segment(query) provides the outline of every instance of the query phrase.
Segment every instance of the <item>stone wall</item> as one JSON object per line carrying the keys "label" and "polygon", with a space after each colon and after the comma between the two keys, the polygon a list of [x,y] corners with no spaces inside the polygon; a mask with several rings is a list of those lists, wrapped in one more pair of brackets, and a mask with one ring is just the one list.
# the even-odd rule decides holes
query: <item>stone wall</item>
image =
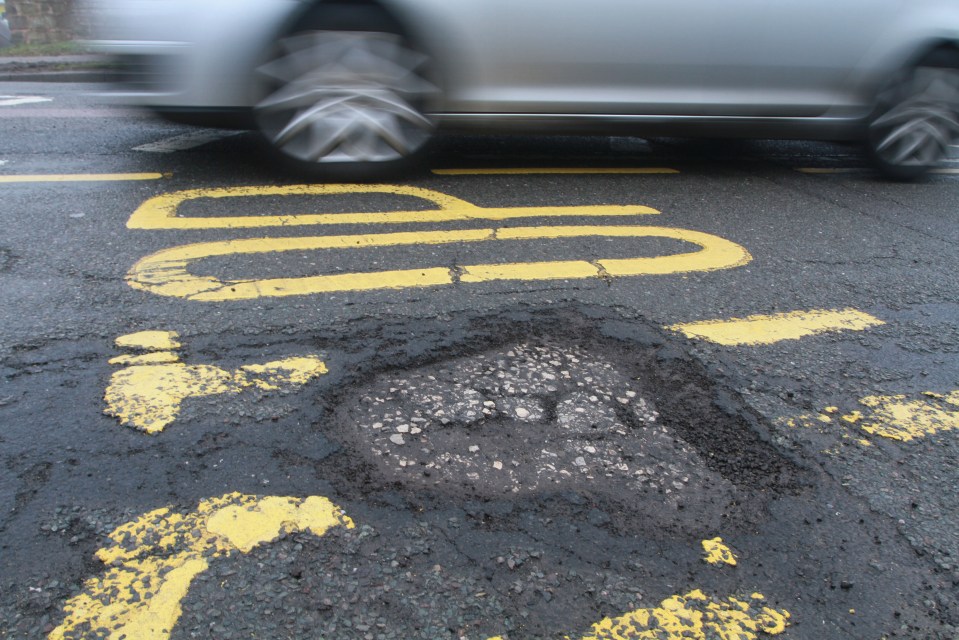
{"label": "stone wall", "polygon": [[82,37],[86,31],[85,26],[77,18],[76,3],[72,0],[6,0],[6,16],[11,28],[13,44],[41,44],[71,40]]}

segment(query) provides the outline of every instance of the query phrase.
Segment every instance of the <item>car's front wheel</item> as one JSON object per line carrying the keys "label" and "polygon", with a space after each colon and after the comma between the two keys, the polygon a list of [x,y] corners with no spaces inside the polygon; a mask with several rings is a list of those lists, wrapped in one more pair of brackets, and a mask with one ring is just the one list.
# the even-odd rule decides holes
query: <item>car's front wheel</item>
{"label": "car's front wheel", "polygon": [[423,104],[436,88],[420,73],[427,61],[426,56],[410,48],[399,34],[373,31],[311,30],[293,34],[280,41],[276,56],[258,70],[267,81],[265,93],[254,108],[259,129],[273,149],[298,168],[318,173],[326,172],[356,178],[371,177],[407,166],[425,146],[433,130],[433,123],[423,112]]}
{"label": "car's front wheel", "polygon": [[877,98],[876,110],[870,121],[867,137],[867,150],[878,170],[886,177],[902,180],[915,179],[925,174],[945,157],[951,144],[959,137],[959,55],[948,51],[930,57],[911,69],[901,72],[891,80]]}

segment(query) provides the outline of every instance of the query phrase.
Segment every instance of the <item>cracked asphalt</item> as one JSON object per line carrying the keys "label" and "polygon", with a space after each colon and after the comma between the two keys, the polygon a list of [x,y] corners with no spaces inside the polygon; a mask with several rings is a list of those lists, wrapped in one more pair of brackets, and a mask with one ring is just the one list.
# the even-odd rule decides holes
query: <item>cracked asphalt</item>
{"label": "cracked asphalt", "polygon": [[[0,94],[43,96],[51,101],[1,110],[0,176],[158,173],[151,179],[0,181],[0,288],[0,636],[14,638],[156,637],[161,638],[610,638],[737,637],[955,639],[959,633],[959,357],[959,183],[953,174],[910,184],[883,183],[867,172],[808,174],[796,169],[861,167],[854,147],[796,142],[734,142],[552,137],[444,137],[430,158],[432,168],[669,167],[671,174],[419,173],[393,181],[488,209],[544,208],[529,219],[417,221],[410,216],[437,206],[413,195],[365,192],[188,198],[176,215],[214,221],[195,228],[127,228],[132,213],[153,197],[190,190],[299,185],[263,162],[256,139],[243,133],[172,154],[134,151],[137,146],[194,131],[103,104],[74,85],[5,83]],[[170,248],[256,242],[257,253],[198,253],[185,268],[191,277],[257,284],[258,296],[209,302],[135,286],[135,264]],[[729,345],[682,334],[677,325],[808,311],[852,309],[876,320],[864,328],[834,328]],[[574,263],[659,265],[658,258],[713,248],[740,247],[748,257],[707,268],[693,256],[669,272],[579,277]],[[216,226],[218,218],[396,213],[388,224],[352,217],[334,225]],[[498,240],[388,243],[381,234],[467,233],[494,225]],[[115,395],[165,408],[167,420],[151,431],[109,403]],[[606,232],[501,240],[518,229],[571,226],[603,226]],[[585,215],[585,208],[557,221],[543,210],[594,207],[647,207],[660,213]],[[387,287],[391,272],[432,273],[458,274],[449,281]],[[315,237],[381,238],[367,248],[317,248]],[[688,235],[614,235],[609,226],[663,227]],[[718,537],[736,564],[706,562],[708,542]],[[144,611],[160,621],[147,637]],[[303,375],[293,362],[323,363]]]}

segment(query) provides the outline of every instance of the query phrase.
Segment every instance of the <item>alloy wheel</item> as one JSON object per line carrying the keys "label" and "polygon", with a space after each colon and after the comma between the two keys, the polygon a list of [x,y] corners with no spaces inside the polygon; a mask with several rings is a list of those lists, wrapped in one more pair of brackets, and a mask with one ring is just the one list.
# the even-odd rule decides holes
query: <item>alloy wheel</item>
{"label": "alloy wheel", "polygon": [[433,124],[419,109],[426,97],[435,92],[435,87],[420,74],[427,60],[425,56],[405,46],[400,36],[388,33],[340,31],[311,31],[282,39],[279,56],[260,68],[270,87],[266,95],[254,108],[260,129],[274,148],[293,160],[305,163],[380,163],[400,160],[413,154],[423,146],[431,135]]}
{"label": "alloy wheel", "polygon": [[959,70],[947,67],[917,67],[891,85],[879,98],[879,109],[869,128],[869,142],[870,150],[880,169],[892,177],[906,178],[920,175],[940,161],[948,152],[948,148],[959,136]]}

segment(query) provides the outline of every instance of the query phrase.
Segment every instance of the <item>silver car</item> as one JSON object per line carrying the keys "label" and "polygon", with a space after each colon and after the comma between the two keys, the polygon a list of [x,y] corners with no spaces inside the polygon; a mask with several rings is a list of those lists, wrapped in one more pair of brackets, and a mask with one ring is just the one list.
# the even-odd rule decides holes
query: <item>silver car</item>
{"label": "silver car", "polygon": [[415,159],[438,128],[489,132],[522,131],[860,140],[881,172],[895,178],[917,178],[940,161],[959,132],[959,0],[675,0],[655,3],[642,0],[352,0],[96,0],[97,47],[120,60],[123,97],[167,116],[194,123],[259,129],[278,155],[300,169],[360,174],[395,168]]}

